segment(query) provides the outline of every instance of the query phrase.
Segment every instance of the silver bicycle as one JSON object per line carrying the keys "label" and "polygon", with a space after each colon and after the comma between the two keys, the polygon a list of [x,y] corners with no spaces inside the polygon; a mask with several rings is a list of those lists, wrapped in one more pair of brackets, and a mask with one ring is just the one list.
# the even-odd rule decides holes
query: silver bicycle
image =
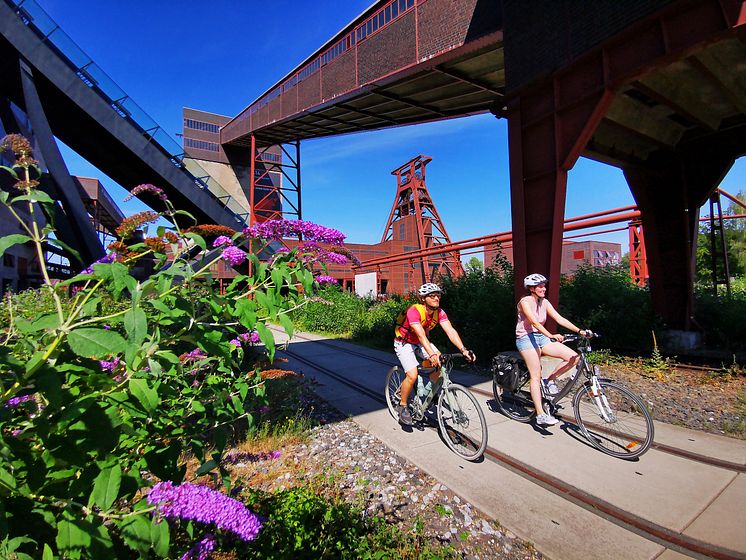
{"label": "silver bicycle", "polygon": [[[482,457],[487,444],[487,424],[480,406],[476,399],[466,387],[452,382],[449,376],[455,358],[463,357],[462,354],[441,354],[440,378],[421,396],[421,387],[416,387],[410,401],[410,407],[414,421],[420,424],[427,421],[428,413],[434,402],[440,431],[445,442],[451,450],[464,459],[474,461]],[[385,393],[387,405],[392,416],[398,420],[397,407],[400,403],[402,381],[406,374],[400,366],[394,366],[386,375]],[[418,371],[419,378],[418,385],[436,369],[419,366]]]}

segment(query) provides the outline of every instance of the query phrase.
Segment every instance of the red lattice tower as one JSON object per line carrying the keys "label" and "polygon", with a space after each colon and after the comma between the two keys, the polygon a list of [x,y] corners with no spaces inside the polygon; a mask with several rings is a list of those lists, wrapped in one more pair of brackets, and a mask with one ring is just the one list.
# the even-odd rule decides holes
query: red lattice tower
{"label": "red lattice tower", "polygon": [[633,283],[639,286],[646,286],[649,276],[648,272],[643,229],[640,219],[629,221],[629,248],[630,276]]}
{"label": "red lattice tower", "polygon": [[[417,249],[427,249],[451,242],[450,238],[427,189],[425,177],[425,167],[433,159],[423,155],[419,155],[390,173],[397,178],[397,194],[380,242],[384,242],[397,239],[418,243]],[[421,282],[431,282],[435,276],[446,274],[456,277],[464,274],[458,250],[445,253],[420,257],[412,260],[412,266],[416,260],[421,264]]]}

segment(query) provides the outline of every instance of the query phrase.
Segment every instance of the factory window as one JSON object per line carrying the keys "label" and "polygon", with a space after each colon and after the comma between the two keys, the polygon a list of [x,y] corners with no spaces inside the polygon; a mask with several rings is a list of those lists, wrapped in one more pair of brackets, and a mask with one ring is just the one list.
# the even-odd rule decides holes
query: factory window
{"label": "factory window", "polygon": [[190,148],[199,149],[208,151],[219,152],[219,145],[215,143],[198,140],[190,138],[184,138],[184,145]]}
{"label": "factory window", "polygon": [[185,128],[189,128],[191,129],[205,131],[213,133],[219,133],[220,129],[220,126],[215,124],[191,119],[185,118],[184,123]]}

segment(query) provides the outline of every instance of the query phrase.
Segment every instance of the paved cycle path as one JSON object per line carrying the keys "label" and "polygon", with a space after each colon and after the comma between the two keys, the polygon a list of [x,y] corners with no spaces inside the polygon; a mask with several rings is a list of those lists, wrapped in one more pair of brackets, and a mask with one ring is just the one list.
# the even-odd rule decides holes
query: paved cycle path
{"label": "paved cycle path", "polygon": [[[541,472],[546,479],[559,480],[564,491],[526,476],[521,470],[487,458],[477,464],[462,460],[448,449],[435,430],[405,432],[382,403],[384,379],[395,355],[305,333],[288,345],[288,363],[283,365],[318,381],[317,392],[401,455],[443,483],[484,512],[521,537],[534,543],[541,552],[555,559],[649,559],[672,560],[689,557],[708,558],[660,539],[617,519],[584,503],[577,495],[587,495],[653,525],[721,548],[723,558],[746,558],[746,473],[696,462],[652,448],[637,461],[617,460],[591,447],[570,422],[545,429],[515,422],[494,411],[491,397],[476,393],[489,427],[488,445],[518,464]],[[746,442],[656,422],[656,442],[740,465],[746,465]],[[491,382],[480,376],[454,370],[452,381],[491,392]],[[334,372],[363,390],[363,394],[332,377]],[[573,416],[566,400],[564,414]],[[278,342],[288,337],[275,333]],[[386,362],[377,364],[366,356]],[[352,350],[358,355],[339,350]]]}

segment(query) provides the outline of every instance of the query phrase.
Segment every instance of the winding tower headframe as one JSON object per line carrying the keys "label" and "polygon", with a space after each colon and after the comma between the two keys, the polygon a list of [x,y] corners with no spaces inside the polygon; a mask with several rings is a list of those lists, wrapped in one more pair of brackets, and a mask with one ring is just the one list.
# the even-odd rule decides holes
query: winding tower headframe
{"label": "winding tower headframe", "polygon": [[[450,243],[450,238],[426,186],[426,166],[433,158],[420,154],[390,173],[397,179],[397,190],[393,206],[383,233],[381,243],[397,239],[418,242],[417,250],[428,249]],[[422,282],[432,281],[435,276],[446,274],[457,277],[463,274],[459,253],[452,251],[439,254],[420,257],[412,260],[420,263]]]}

